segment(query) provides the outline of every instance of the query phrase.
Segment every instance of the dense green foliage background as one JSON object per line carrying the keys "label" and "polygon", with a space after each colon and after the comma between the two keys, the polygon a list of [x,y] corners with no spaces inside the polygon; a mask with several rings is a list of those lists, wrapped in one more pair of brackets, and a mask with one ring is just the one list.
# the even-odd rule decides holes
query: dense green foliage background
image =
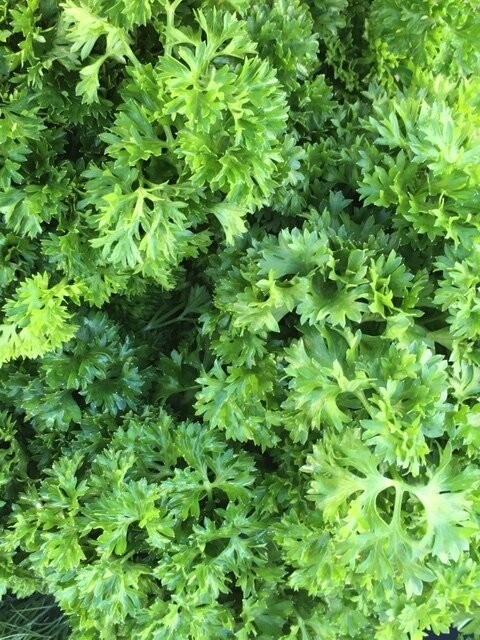
{"label": "dense green foliage background", "polygon": [[[248,640],[416,640],[455,626],[480,638],[480,79],[480,6],[473,0],[4,0],[0,4],[0,499],[0,587],[5,638],[14,624],[24,625],[24,637],[65,638],[66,626],[58,615],[44,614],[43,602],[56,602],[68,620],[70,640]],[[28,603],[35,621],[29,623],[14,602]]]}

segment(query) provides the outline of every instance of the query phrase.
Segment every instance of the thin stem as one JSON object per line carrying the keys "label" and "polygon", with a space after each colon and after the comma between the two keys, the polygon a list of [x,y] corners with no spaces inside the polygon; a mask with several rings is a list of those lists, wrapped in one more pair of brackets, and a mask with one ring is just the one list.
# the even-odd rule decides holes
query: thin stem
{"label": "thin stem", "polygon": [[161,324],[154,327],[152,328],[157,329],[162,329],[170,325],[174,324],[178,322],[185,322],[190,323],[190,322],[194,323],[196,321],[195,318],[181,315],[176,318],[173,318]]}
{"label": "thin stem", "polygon": [[199,390],[202,388],[201,385],[191,385],[193,386],[186,387],[182,387],[175,392],[176,393],[181,393],[193,390]]}
{"label": "thin stem", "polygon": [[426,331],[427,337],[431,339],[435,342],[445,347],[450,350],[452,349],[453,343],[455,339],[450,333],[448,329],[443,329],[436,331]]}
{"label": "thin stem", "polygon": [[[169,30],[174,28],[175,14],[175,10],[182,0],[176,0],[170,4],[166,5],[166,14],[167,12],[166,21],[166,28],[167,34]],[[171,56],[172,50],[174,45],[167,41],[167,43],[165,46],[165,54]]]}
{"label": "thin stem", "polygon": [[355,395],[360,401],[362,405],[369,415],[370,415],[370,406],[363,390],[358,390],[355,394]]}
{"label": "thin stem", "polygon": [[395,499],[392,518],[391,523],[398,525],[401,521],[401,506],[403,498],[404,491],[403,487],[397,486],[396,489]]}
{"label": "thin stem", "polygon": [[423,316],[422,319],[422,324],[431,324],[440,320],[445,320],[446,316],[446,314],[442,312],[443,313],[438,313],[431,316]]}
{"label": "thin stem", "polygon": [[162,125],[166,138],[167,141],[171,146],[174,142],[174,138],[170,125]]}
{"label": "thin stem", "polygon": [[136,67],[140,67],[142,65],[141,64],[140,60],[139,60],[131,49],[128,50],[130,51],[126,54],[131,63]]}
{"label": "thin stem", "polygon": [[157,327],[156,323],[160,322],[161,324],[163,320],[170,318],[185,307],[183,303],[172,308],[168,311],[163,314],[164,315],[159,315],[160,311],[156,313],[149,322],[143,330],[150,330]]}

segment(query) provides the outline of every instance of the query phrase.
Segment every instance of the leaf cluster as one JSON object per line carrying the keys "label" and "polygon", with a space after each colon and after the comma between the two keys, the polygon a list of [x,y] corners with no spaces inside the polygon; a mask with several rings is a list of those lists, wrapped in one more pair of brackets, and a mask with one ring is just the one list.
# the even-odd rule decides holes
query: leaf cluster
{"label": "leaf cluster", "polygon": [[5,0],[0,7],[0,456],[0,636],[17,624],[22,637],[67,637],[71,640],[221,640],[418,640],[453,627],[480,638],[480,289],[478,3],[471,0],[202,0]]}

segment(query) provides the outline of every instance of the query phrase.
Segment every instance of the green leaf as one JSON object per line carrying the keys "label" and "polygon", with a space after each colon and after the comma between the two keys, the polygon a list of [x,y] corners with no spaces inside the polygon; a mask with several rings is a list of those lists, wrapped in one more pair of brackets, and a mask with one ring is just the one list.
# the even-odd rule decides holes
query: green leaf
{"label": "green leaf", "polygon": [[72,338],[78,328],[71,322],[72,314],[67,309],[65,302],[69,299],[78,304],[82,289],[77,285],[67,285],[64,281],[50,287],[47,273],[35,275],[23,281],[18,288],[13,298],[7,301],[3,308],[5,315],[3,323],[0,327],[0,363],[7,362],[12,359],[20,357],[34,358],[55,349]]}

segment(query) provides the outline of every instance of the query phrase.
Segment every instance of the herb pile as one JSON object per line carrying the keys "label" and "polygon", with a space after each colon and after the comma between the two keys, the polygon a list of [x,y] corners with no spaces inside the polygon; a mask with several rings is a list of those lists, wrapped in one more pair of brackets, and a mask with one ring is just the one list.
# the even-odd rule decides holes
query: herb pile
{"label": "herb pile", "polygon": [[[418,640],[453,626],[480,638],[480,7],[473,0],[4,0],[0,7],[0,589],[10,610],[15,602],[55,602],[69,623],[69,640],[348,640]],[[63,620],[53,617],[52,624],[64,634]]]}

